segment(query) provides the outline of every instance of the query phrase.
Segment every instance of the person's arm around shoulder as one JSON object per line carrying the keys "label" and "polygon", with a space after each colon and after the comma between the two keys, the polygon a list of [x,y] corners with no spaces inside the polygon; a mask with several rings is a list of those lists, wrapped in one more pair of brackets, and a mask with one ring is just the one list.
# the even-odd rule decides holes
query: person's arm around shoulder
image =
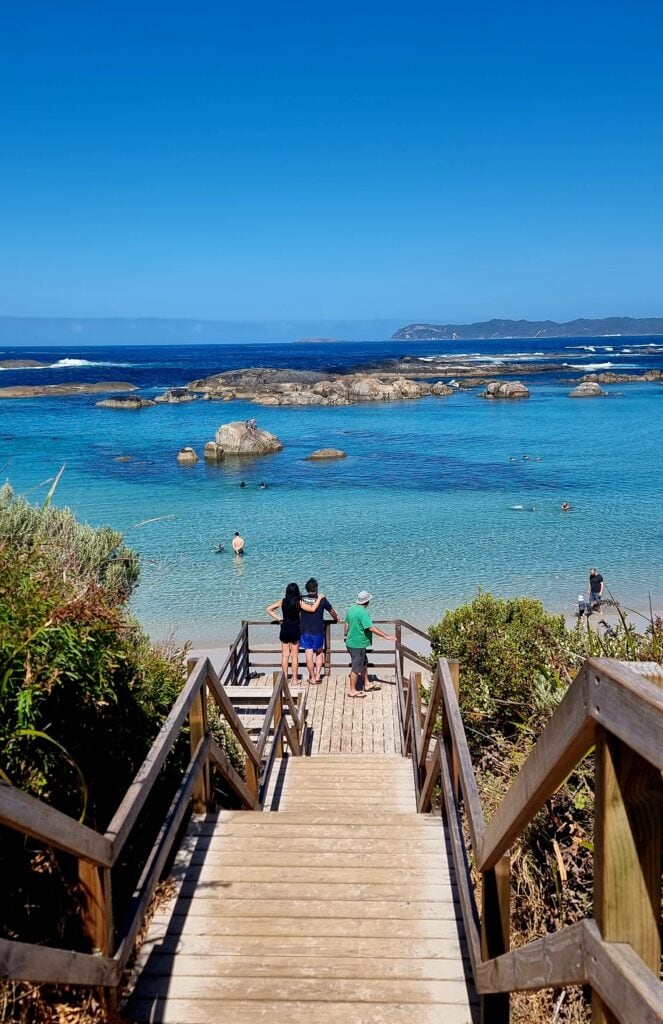
{"label": "person's arm around shoulder", "polygon": [[315,612],[323,601],[325,600],[324,595],[318,595],[314,603],[313,604],[305,603],[303,599],[300,602],[300,610],[308,612]]}
{"label": "person's arm around shoulder", "polygon": [[266,610],[268,615],[277,622],[282,621],[278,614],[276,614],[276,610],[282,611],[282,600],[279,600],[268,606]]}

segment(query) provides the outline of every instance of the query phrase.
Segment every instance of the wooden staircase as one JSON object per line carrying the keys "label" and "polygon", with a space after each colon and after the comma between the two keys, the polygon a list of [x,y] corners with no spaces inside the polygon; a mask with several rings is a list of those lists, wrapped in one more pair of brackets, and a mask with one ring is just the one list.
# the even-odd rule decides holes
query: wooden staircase
{"label": "wooden staircase", "polygon": [[374,1024],[472,1024],[474,1008],[466,980],[470,973],[459,928],[455,889],[450,875],[441,820],[417,813],[411,761],[398,757],[350,754],[284,759],[271,785],[264,812],[221,812],[192,822],[176,863],[178,892],[153,920],[138,963],[139,979],[129,1006],[129,1020],[171,1024],[246,1024],[274,1019],[286,1024]]}

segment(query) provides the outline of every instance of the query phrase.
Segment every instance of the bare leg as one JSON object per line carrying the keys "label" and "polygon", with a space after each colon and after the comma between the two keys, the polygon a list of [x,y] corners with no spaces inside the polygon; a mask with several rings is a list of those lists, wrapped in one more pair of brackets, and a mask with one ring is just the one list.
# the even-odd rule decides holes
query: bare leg
{"label": "bare leg", "polygon": [[288,671],[289,653],[290,645],[282,642],[282,651],[281,666],[283,674],[287,681]]}
{"label": "bare leg", "polygon": [[316,683],[317,681],[314,665],[314,651],[310,648],[305,648],[306,663],[308,674],[308,679],[309,683]]}
{"label": "bare leg", "polygon": [[316,653],[315,662],[315,679],[318,684],[321,680],[321,675],[323,666],[324,658],[324,648]]}
{"label": "bare leg", "polygon": [[357,689],[357,684],[360,673],[359,674],[351,671],[349,677],[350,683],[350,687],[347,693],[347,696],[354,697],[362,697],[364,696],[363,692]]}
{"label": "bare leg", "polygon": [[292,662],[292,679],[293,685],[298,685],[298,667],[299,647],[299,643],[290,645],[290,650]]}

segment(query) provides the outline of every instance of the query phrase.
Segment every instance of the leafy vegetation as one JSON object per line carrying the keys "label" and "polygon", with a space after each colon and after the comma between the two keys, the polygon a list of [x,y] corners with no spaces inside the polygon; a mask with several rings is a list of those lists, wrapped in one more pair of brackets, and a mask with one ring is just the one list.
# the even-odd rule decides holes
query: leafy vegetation
{"label": "leafy vegetation", "polygon": [[[100,831],[105,829],[179,693],[183,682],[183,651],[156,651],[125,607],[139,577],[138,559],[116,531],[106,528],[96,530],[78,523],[71,512],[53,507],[49,499],[41,509],[17,499],[6,485],[0,492],[0,777]],[[76,860],[8,829],[0,829],[0,872],[4,880],[0,936],[85,950],[89,948],[80,931]],[[189,757],[188,738],[183,730],[113,874],[113,892],[117,912],[121,914]],[[0,1007],[5,999],[4,1020],[50,1019],[43,998],[27,997],[25,986],[0,991]],[[241,757],[218,720],[214,731],[236,767],[241,767]]]}
{"label": "leafy vegetation", "polygon": [[[440,623],[430,628],[433,656],[459,659],[461,667],[460,706],[486,817],[489,820],[586,656],[602,656],[628,660],[663,660],[663,623],[653,619],[644,633],[639,633],[620,610],[617,624],[599,632],[585,619],[569,630],[562,616],[549,615],[538,601],[528,598],[504,600],[482,592],[474,601],[446,614]],[[514,947],[592,914],[593,760],[590,756],[572,773],[511,849],[512,877],[511,927]],[[585,994],[578,988],[512,996],[513,1021],[528,1024],[534,1020],[552,1020],[574,1024],[589,1020]]]}

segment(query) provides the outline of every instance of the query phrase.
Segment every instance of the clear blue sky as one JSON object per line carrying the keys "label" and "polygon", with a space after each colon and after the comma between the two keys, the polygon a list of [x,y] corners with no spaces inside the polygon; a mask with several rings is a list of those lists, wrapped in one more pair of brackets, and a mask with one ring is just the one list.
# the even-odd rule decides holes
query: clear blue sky
{"label": "clear blue sky", "polygon": [[464,2],[266,2],[113,3],[19,0],[3,5],[0,51],[0,315],[201,317],[230,320],[387,318],[462,322],[495,316],[566,319],[579,315],[663,315],[663,130],[663,7],[655,2]]}

